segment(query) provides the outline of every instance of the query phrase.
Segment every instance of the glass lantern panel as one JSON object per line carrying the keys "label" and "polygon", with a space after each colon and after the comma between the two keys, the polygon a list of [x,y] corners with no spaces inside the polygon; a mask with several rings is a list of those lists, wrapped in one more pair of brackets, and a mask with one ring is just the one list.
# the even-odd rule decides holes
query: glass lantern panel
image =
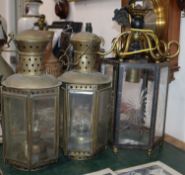
{"label": "glass lantern panel", "polygon": [[[0,143],[2,143],[2,124],[1,126],[2,120],[1,122],[2,118],[2,113],[1,106],[2,108],[1,104],[2,106],[2,100],[1,102],[2,97],[1,93],[2,95],[2,88],[0,85]],[[0,79],[1,81],[1,77],[0,75]]]}
{"label": "glass lantern panel", "polygon": [[65,97],[64,99],[65,94],[64,96],[65,92],[65,90],[61,88],[60,93],[61,91],[60,96],[60,133],[59,131],[60,135],[60,140],[59,138],[60,142],[60,146],[63,147],[64,142],[64,138],[63,134],[64,126],[63,127],[64,124],[64,120],[63,122],[64,118],[64,110],[66,110],[66,108],[64,106],[65,103],[64,102]]}
{"label": "glass lantern panel", "polygon": [[28,151],[27,132],[27,125],[26,106],[26,98],[22,97],[16,97],[14,93],[13,95],[10,96],[4,95],[4,113],[5,133],[5,152],[6,158],[18,162],[28,163]]}
{"label": "glass lantern panel", "polygon": [[102,91],[98,94],[98,104],[99,102],[98,108],[97,123],[97,149],[101,148],[103,146],[107,145],[109,131],[108,130],[110,125],[110,129],[111,128],[110,124],[111,110],[111,106],[112,108],[110,101],[111,95],[110,97],[111,91],[110,89]]}
{"label": "glass lantern panel", "polygon": [[101,64],[101,72],[105,75],[106,75],[111,79],[109,80],[113,80],[113,70],[114,72],[113,68],[114,69],[113,65],[109,64]]}
{"label": "glass lantern panel", "polygon": [[56,143],[57,145],[56,136],[56,121],[57,123],[56,119],[56,97],[53,95],[46,95],[44,96],[34,96],[32,100],[32,164],[36,164],[44,161],[49,160],[56,158]]}
{"label": "glass lantern panel", "polygon": [[157,112],[156,123],[155,134],[155,138],[156,140],[162,137],[163,136],[164,126],[166,111],[166,100],[167,96],[168,80],[168,67],[162,67],[160,70],[160,75],[159,88],[158,95]]}
{"label": "glass lantern panel", "polygon": [[1,120],[0,123],[0,143],[2,143],[2,131]]}
{"label": "glass lantern panel", "polygon": [[91,92],[90,92],[70,91],[69,96],[69,103],[70,117],[69,115],[70,120],[68,124],[69,131],[68,140],[68,150],[71,152],[75,151],[92,153],[92,146],[94,141],[93,138],[92,128],[93,126],[93,115],[94,111],[93,98],[94,94],[95,93]]}
{"label": "glass lantern panel", "polygon": [[[118,140],[119,144],[126,145],[139,146],[148,145],[150,137],[151,119],[153,99],[154,84],[153,80],[154,74],[153,72],[146,69],[134,69],[130,68],[123,72],[122,92],[121,97],[120,111],[119,136]],[[135,74],[136,75],[134,80],[132,76]]]}

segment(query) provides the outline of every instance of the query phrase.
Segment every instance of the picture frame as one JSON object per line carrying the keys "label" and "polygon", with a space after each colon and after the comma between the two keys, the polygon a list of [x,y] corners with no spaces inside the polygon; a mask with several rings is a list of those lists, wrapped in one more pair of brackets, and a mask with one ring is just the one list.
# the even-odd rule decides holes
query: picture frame
{"label": "picture frame", "polygon": [[91,173],[85,174],[86,175],[116,175],[116,173],[109,168],[107,168],[105,169]]}
{"label": "picture frame", "polygon": [[149,163],[137,166],[116,171],[116,174],[119,175],[183,175],[172,168],[160,161],[156,161],[156,162]]}

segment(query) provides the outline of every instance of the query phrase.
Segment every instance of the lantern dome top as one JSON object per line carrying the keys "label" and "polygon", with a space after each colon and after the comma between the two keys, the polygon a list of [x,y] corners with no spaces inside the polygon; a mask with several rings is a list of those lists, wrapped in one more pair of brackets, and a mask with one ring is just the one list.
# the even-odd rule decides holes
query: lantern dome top
{"label": "lantern dome top", "polygon": [[25,89],[40,89],[51,88],[59,86],[61,83],[58,82],[56,78],[50,75],[43,74],[42,76],[37,76],[35,75],[33,76],[21,74],[14,74],[6,79],[6,80],[2,82],[3,86],[5,86],[9,88]]}
{"label": "lantern dome top", "polygon": [[85,43],[83,42],[89,43],[90,42],[99,43],[100,44],[101,43],[101,39],[96,35],[88,32],[81,32],[76,34],[75,34],[71,37],[71,41],[72,43],[77,42],[82,42]]}
{"label": "lantern dome top", "polygon": [[27,30],[19,34],[15,37],[15,39],[18,43],[20,41],[24,42],[28,41],[26,42],[46,42],[50,40],[50,36],[51,34],[49,33],[52,33],[47,31],[31,30]]}
{"label": "lantern dome top", "polygon": [[73,70],[75,71],[70,71],[63,74],[59,79],[59,81],[61,81],[65,83],[74,84],[92,85],[96,85],[107,84],[111,82],[110,78],[108,76],[101,74],[103,73],[97,72],[90,72],[84,73],[77,71]]}

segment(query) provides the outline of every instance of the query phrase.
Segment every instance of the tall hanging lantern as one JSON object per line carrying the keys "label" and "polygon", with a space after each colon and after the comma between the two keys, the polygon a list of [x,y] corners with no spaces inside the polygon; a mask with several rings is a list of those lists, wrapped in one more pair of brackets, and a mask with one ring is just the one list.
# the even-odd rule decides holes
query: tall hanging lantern
{"label": "tall hanging lantern", "polygon": [[111,83],[110,79],[106,76],[96,71],[96,61],[98,57],[97,53],[100,48],[100,39],[96,35],[89,33],[77,33],[72,37],[71,41],[74,48],[74,60],[75,68],[71,71],[64,73],[59,79],[62,83],[61,89],[62,95],[62,100],[64,97],[63,111],[62,109],[61,122],[63,127],[65,127],[60,130],[64,130],[64,134],[61,138],[65,138],[62,142],[63,147],[65,155],[66,155],[73,159],[86,159],[91,157],[107,145],[108,135],[109,115],[110,103]]}
{"label": "tall hanging lantern", "polygon": [[29,30],[24,32],[17,36],[15,41],[19,52],[20,62],[19,72],[9,77],[2,83],[3,113],[3,125],[4,147],[4,157],[6,162],[21,169],[33,170],[57,161],[59,148],[58,130],[59,116],[59,88],[60,84],[58,82],[53,76],[47,75],[43,72],[43,60],[45,48],[49,41],[50,35],[48,32],[36,31]]}
{"label": "tall hanging lantern", "polygon": [[113,139],[114,151],[117,152],[119,148],[139,148],[148,150],[149,155],[154,147],[155,146],[163,141],[165,125],[166,109],[167,100],[168,84],[169,78],[168,80],[169,69],[167,63],[127,63],[114,60],[108,60],[102,66],[105,73],[106,73],[104,69],[111,69],[111,64],[114,68],[113,75],[113,84],[114,104],[115,104],[114,111],[114,130]]}
{"label": "tall hanging lantern", "polygon": [[[139,0],[131,0],[127,6],[119,10],[115,10],[115,15],[113,19],[126,28],[130,28],[130,30],[123,31],[118,37],[113,40],[111,51],[113,51],[118,59],[109,60],[106,62],[110,65],[113,65],[113,68],[106,66],[101,66],[105,68],[108,67],[113,73],[113,81],[114,107],[114,126],[113,139],[114,151],[117,152],[117,148],[138,148],[147,149],[149,154],[151,153],[153,147],[162,141],[164,137],[165,120],[168,86],[168,73],[169,71],[167,62],[172,58],[177,56],[179,52],[179,44],[175,41],[170,41],[169,43],[159,40],[159,38],[153,30],[146,28],[145,19],[146,15],[151,11],[150,6],[152,2]],[[154,22],[157,34],[164,25],[162,15],[156,14],[159,18],[155,19],[162,22],[158,24]]]}

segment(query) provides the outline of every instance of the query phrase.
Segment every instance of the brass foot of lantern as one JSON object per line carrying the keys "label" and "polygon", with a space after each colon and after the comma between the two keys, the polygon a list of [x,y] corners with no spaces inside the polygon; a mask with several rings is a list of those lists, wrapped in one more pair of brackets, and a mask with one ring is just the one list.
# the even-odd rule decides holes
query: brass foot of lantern
{"label": "brass foot of lantern", "polygon": [[152,149],[148,149],[147,154],[150,158],[152,154]]}
{"label": "brass foot of lantern", "polygon": [[115,146],[113,146],[113,151],[116,155],[118,152],[118,148]]}
{"label": "brass foot of lantern", "polygon": [[69,156],[71,158],[69,159],[76,160],[86,160],[91,158],[92,156],[90,153],[86,152],[71,152]]}

